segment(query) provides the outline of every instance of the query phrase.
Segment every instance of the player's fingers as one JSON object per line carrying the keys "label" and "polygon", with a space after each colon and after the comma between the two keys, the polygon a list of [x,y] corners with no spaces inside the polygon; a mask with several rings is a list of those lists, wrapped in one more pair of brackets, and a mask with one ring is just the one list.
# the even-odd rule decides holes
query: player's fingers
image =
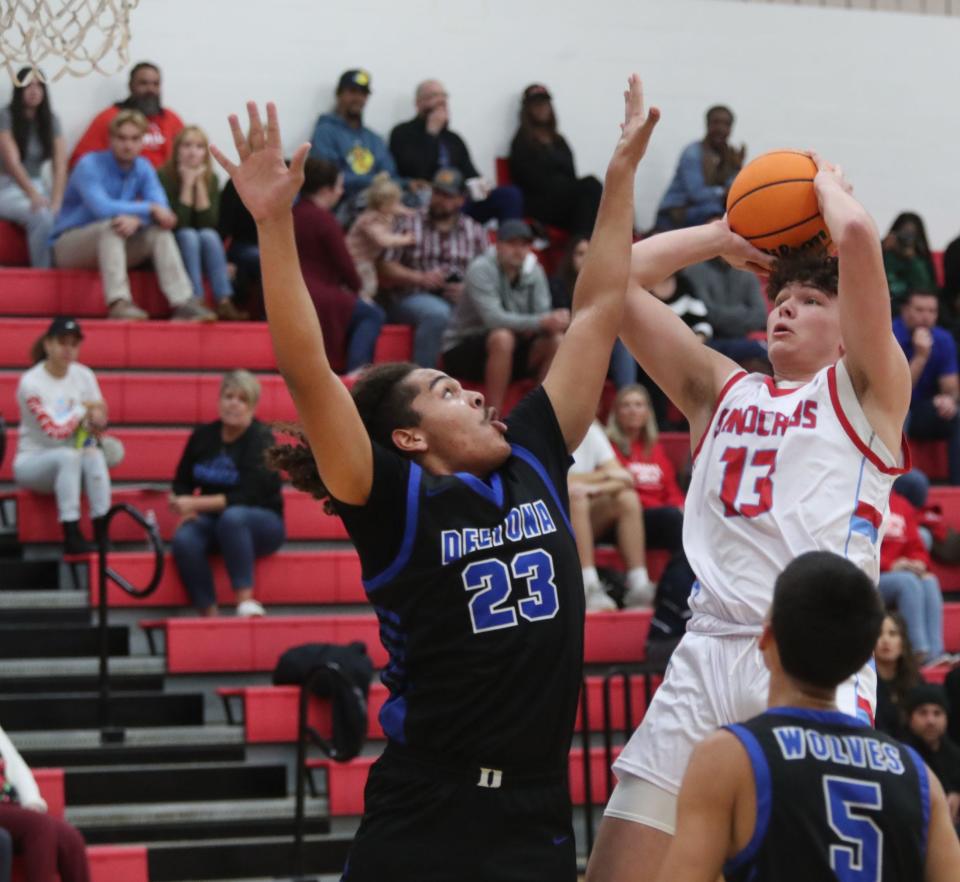
{"label": "player's fingers", "polygon": [[263,125],[256,102],[247,102],[247,107],[249,119],[249,134],[248,138],[249,144],[251,150],[259,150],[264,146],[265,138]]}
{"label": "player's fingers", "polygon": [[228,121],[231,131],[232,137],[240,159],[242,162],[249,154],[249,146],[240,126],[239,120],[236,114],[229,114]]}
{"label": "player's fingers", "polygon": [[223,169],[232,177],[235,173],[237,168],[214,144],[210,144],[210,151],[214,158]]}
{"label": "player's fingers", "polygon": [[305,162],[311,146],[310,142],[305,142],[298,147],[291,159],[290,170],[293,175],[297,177],[303,177]]}
{"label": "player's fingers", "polygon": [[827,164],[822,158],[816,151],[811,150],[806,152],[814,162],[819,170],[823,170]]}
{"label": "player's fingers", "polygon": [[274,102],[267,102],[266,109],[267,114],[266,143],[268,147],[280,149],[282,145],[277,110]]}

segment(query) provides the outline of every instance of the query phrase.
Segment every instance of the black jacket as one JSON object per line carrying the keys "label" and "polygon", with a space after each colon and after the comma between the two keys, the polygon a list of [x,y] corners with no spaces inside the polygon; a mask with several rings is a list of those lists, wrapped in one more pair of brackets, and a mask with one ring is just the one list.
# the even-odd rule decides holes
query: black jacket
{"label": "black jacket", "polygon": [[457,169],[465,179],[480,176],[472,162],[467,146],[460,136],[445,127],[436,137],[426,131],[426,119],[419,116],[398,125],[391,131],[389,147],[401,177],[431,181],[439,167],[439,152],[441,143],[447,148],[449,159],[449,166]]}

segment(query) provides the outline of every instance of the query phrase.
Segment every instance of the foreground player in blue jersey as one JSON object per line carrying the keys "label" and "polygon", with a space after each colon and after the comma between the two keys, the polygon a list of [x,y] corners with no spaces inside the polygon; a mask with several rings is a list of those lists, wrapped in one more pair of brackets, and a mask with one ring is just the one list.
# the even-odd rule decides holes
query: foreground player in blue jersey
{"label": "foreground player in blue jersey", "polygon": [[836,709],[835,687],[870,658],[885,614],[873,583],[858,567],[838,555],[819,551],[806,553],[790,563],[777,580],[772,607],[759,644],[770,675],[769,710],[745,723],[727,726],[694,749],[679,795],[677,829],[659,877],[660,882],[716,882],[721,871],[726,882],[807,882],[830,879],[845,882],[959,882],[960,849],[941,785],[915,751]]}
{"label": "foreground player in blue jersey", "polygon": [[[307,144],[295,151],[289,169],[285,167],[275,107],[267,105],[267,127],[249,103],[250,129],[245,137],[235,116],[230,121],[241,163],[235,165],[214,151],[258,225],[266,309],[279,367],[293,396],[308,445],[279,451],[277,461],[295,481],[339,512],[359,553],[364,581],[390,661],[382,676],[391,693],[380,718],[389,743],[367,780],[364,816],[343,876],[350,882],[509,882],[571,882],[577,874],[566,770],[582,673],[584,598],[580,568],[569,523],[565,481],[571,452],[581,442],[594,415],[621,318],[631,259],[634,175],[659,115],[644,109],[641,81],[630,78],[622,136],[611,159],[591,249],[576,286],[572,322],[543,385],[520,403],[506,421],[446,373],[405,364],[375,366],[349,392],[326,360],[320,326],[300,272],[289,207],[300,185]],[[759,252],[737,239],[734,259],[753,260]]]}

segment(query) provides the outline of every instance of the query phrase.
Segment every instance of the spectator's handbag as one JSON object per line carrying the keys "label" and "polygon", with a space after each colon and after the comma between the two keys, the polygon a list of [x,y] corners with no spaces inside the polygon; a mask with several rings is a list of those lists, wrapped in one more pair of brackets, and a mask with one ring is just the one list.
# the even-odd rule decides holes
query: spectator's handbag
{"label": "spectator's handbag", "polygon": [[108,468],[112,468],[122,462],[125,456],[125,449],[123,443],[116,436],[104,435],[99,439],[99,444],[104,454],[104,457]]}
{"label": "spectator's handbag", "polygon": [[13,784],[8,781],[5,776],[5,761],[0,757],[0,804],[20,804],[19,794]]}

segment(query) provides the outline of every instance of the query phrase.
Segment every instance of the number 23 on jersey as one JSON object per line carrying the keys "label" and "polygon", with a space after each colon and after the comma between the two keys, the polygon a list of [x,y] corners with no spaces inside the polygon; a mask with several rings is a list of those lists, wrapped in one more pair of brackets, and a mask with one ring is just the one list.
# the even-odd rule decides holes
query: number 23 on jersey
{"label": "number 23 on jersey", "polygon": [[[518,624],[518,616],[532,622],[555,617],[559,609],[558,593],[554,578],[554,564],[551,555],[542,549],[533,549],[515,554],[509,565],[497,557],[473,562],[463,569],[462,578],[465,590],[472,594],[468,604],[474,634],[514,627]],[[521,597],[514,605],[509,602],[514,584],[518,586]]]}

